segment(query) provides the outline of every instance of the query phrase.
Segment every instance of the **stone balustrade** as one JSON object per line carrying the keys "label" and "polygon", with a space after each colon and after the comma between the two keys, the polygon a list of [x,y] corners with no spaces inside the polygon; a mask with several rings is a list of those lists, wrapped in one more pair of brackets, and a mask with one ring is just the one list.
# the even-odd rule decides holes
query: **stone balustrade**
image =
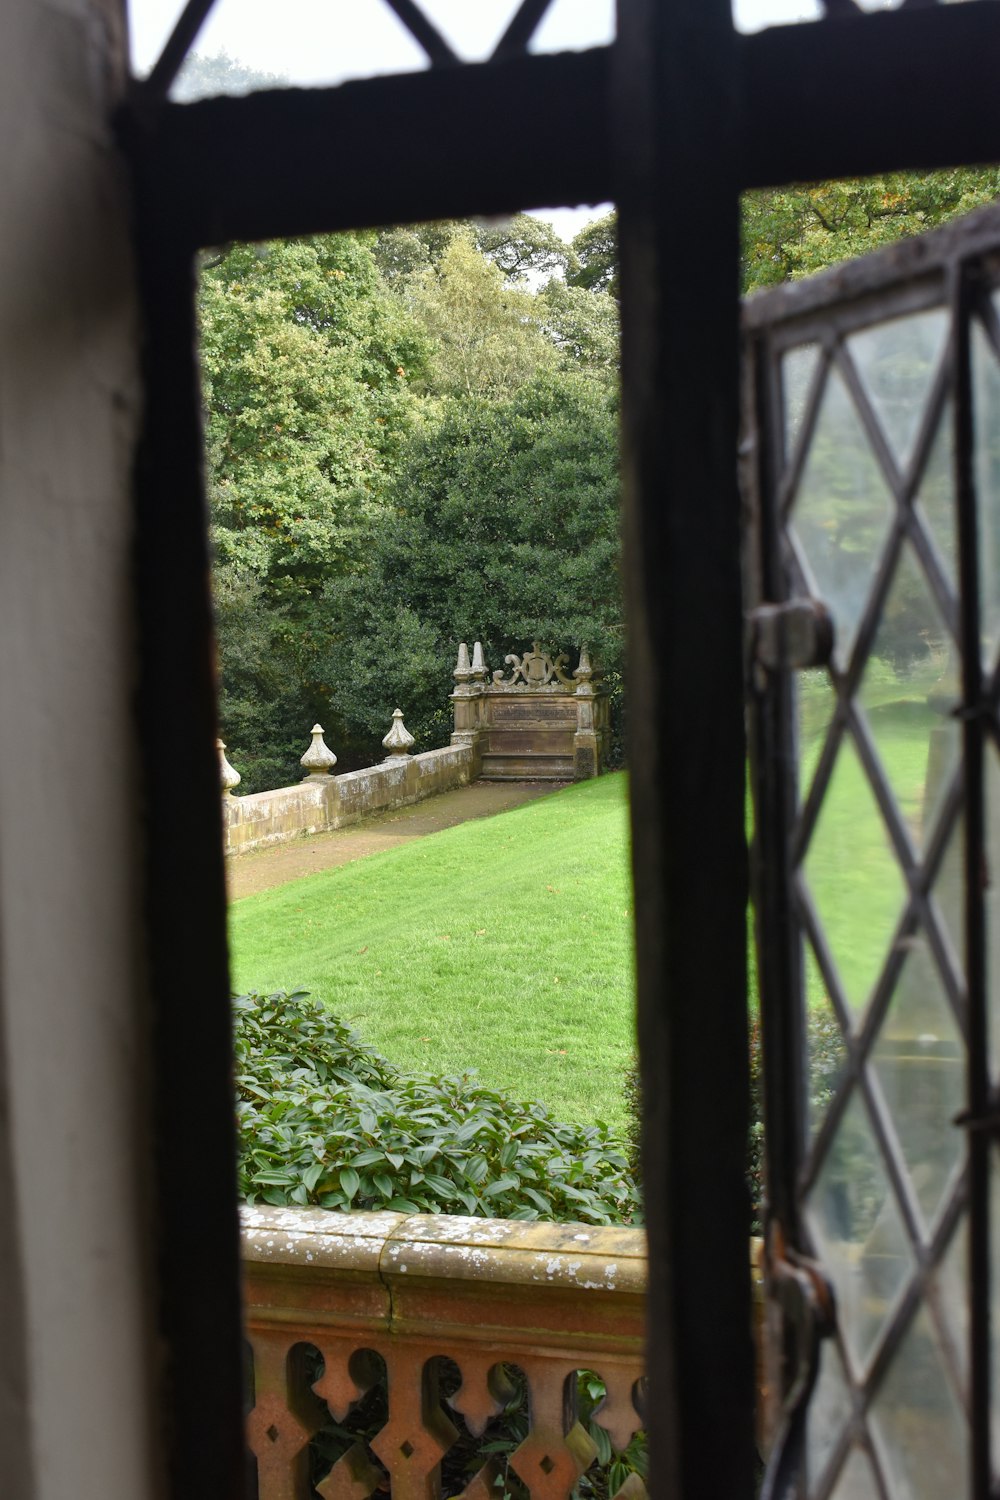
{"label": "stone balustrade", "polygon": [[[619,1453],[641,1426],[646,1236],[638,1229],[379,1212],[335,1214],[323,1210],[255,1207],[242,1210],[246,1332],[252,1353],[252,1406],[246,1426],[261,1500],[361,1500],[391,1489],[393,1500],[436,1500],[444,1492],[471,1500],[487,1500],[508,1490],[496,1487],[506,1463],[533,1500],[566,1500],[598,1450],[576,1414],[577,1371],[594,1372],[608,1392],[593,1416]],[[510,1397],[512,1372],[519,1372],[527,1395],[526,1436],[501,1458],[481,1450]],[[361,1405],[384,1371],[387,1398],[377,1418]],[[622,1500],[643,1500],[643,1483],[633,1473],[617,1491]],[[465,1460],[459,1480],[449,1472],[459,1451]]]}

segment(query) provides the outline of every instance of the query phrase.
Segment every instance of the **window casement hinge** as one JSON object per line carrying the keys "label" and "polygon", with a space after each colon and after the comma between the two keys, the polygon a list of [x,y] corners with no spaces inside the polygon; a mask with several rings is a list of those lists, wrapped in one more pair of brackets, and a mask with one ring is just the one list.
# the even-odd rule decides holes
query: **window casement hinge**
{"label": "window casement hinge", "polygon": [[750,654],[753,664],[768,671],[785,671],[824,666],[830,661],[834,642],[833,618],[821,600],[801,596],[782,603],[765,603],[751,610],[748,620],[750,635]]}

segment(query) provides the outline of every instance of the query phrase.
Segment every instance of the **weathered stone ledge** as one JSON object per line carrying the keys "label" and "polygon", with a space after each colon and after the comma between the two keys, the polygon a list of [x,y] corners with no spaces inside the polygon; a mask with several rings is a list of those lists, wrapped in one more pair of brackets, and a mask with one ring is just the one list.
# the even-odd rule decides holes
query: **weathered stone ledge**
{"label": "weathered stone ledge", "polygon": [[416,803],[427,797],[468,784],[479,773],[478,754],[473,745],[452,745],[415,755],[391,758],[382,764],[337,776],[311,776],[297,785],[240,797],[226,795],[222,802],[225,854],[238,854],[284,842],[302,836],[333,830],[353,824],[368,815]]}

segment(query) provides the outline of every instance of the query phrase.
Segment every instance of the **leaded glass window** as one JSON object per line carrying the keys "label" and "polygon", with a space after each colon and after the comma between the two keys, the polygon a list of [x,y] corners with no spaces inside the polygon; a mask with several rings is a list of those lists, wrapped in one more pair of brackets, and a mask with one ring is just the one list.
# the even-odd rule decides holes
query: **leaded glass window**
{"label": "leaded glass window", "polygon": [[[758,761],[757,776],[787,780],[783,819],[760,830],[758,859],[781,864],[781,900],[759,915],[764,1042],[793,1062],[793,1076],[770,1080],[770,1270],[782,1254],[808,1259],[833,1293],[832,1331],[813,1351],[812,1393],[797,1459],[799,1494],[809,1500],[932,1500],[969,1495],[989,1402],[988,1291],[974,1269],[990,1238],[987,1166],[997,1182],[991,1099],[1000,1060],[1000,896],[1000,422],[999,217],[992,209],[961,227],[751,303],[747,317],[754,384],[748,428],[756,528],[752,592],[770,605],[810,598],[832,624],[832,636],[788,671],[753,668],[757,743],[781,744],[784,758]],[[809,1356],[785,1346],[786,1388]]]}

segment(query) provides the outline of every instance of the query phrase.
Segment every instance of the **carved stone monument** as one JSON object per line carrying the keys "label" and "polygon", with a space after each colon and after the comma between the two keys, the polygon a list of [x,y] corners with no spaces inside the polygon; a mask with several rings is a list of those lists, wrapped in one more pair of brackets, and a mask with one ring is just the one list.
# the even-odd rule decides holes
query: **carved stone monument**
{"label": "carved stone monument", "polygon": [[577,668],[570,677],[565,671],[569,659],[563,654],[553,656],[536,641],[521,655],[507,654],[504,668],[488,673],[480,642],[475,642],[471,663],[467,643],[461,643],[454,675],[456,686],[451,696],[454,712],[453,744],[470,744],[476,751],[483,780],[586,780],[605,770],[610,736],[608,693],[584,648]]}

